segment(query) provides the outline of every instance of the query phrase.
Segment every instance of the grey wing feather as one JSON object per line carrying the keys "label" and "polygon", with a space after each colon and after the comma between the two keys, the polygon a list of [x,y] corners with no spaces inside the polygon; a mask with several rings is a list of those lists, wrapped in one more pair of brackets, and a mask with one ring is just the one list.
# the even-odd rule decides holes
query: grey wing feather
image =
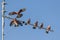
{"label": "grey wing feather", "polygon": [[24,12],[26,9],[24,8],[22,9],[20,9],[18,13]]}
{"label": "grey wing feather", "polygon": [[11,15],[18,14],[16,12],[10,12],[9,15]]}
{"label": "grey wing feather", "polygon": [[17,21],[20,26],[24,26],[23,25],[21,21]]}

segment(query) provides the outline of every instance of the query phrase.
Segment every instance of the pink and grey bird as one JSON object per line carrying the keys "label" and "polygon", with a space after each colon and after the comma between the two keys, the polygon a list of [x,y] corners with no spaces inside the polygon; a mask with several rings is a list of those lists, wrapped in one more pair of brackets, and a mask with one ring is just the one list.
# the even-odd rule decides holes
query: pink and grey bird
{"label": "pink and grey bird", "polygon": [[27,21],[27,24],[30,24],[30,20],[31,22],[30,17]]}
{"label": "pink and grey bird", "polygon": [[33,29],[37,29],[35,28],[38,27],[38,22],[37,20],[34,24]]}
{"label": "pink and grey bird", "polygon": [[40,29],[44,28],[43,27],[43,23],[40,24]]}
{"label": "pink and grey bird", "polygon": [[25,24],[25,25],[30,24],[30,20],[31,22],[30,17]]}
{"label": "pink and grey bird", "polygon": [[51,26],[49,24],[46,30],[46,34],[47,33],[51,30]]}

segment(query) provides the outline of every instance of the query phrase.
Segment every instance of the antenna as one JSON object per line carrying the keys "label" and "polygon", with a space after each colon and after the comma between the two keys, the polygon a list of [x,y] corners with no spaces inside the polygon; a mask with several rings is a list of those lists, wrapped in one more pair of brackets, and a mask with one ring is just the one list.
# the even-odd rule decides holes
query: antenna
{"label": "antenna", "polygon": [[[6,3],[5,0],[2,0],[2,40],[4,40],[4,26],[5,26],[5,21],[4,20],[5,20],[5,18],[8,18],[8,19],[15,19],[8,16],[5,16],[5,12],[7,11],[5,10],[5,5],[6,5]],[[41,27],[37,25],[38,24],[38,22],[35,23],[35,24],[30,24],[30,20],[26,22],[25,21],[21,21],[22,23],[25,23],[26,26],[28,23],[29,25],[35,26],[33,27],[35,29],[35,27]],[[41,28],[47,30],[46,28]],[[23,11],[25,11],[25,9]],[[19,25],[20,23],[18,23]],[[50,30],[51,32],[52,30]],[[21,15],[20,15],[21,16]],[[16,23],[16,22],[15,22]],[[49,31],[49,30],[48,30]]]}
{"label": "antenna", "polygon": [[5,0],[2,0],[2,40],[4,40],[4,27],[5,23],[4,20],[4,16],[6,11],[5,10],[5,4],[6,4]]}

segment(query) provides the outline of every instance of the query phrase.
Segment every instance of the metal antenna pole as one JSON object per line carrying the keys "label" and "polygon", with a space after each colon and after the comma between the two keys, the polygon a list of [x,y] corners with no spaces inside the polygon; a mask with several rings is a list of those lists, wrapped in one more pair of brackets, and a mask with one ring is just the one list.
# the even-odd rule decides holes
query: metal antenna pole
{"label": "metal antenna pole", "polygon": [[6,5],[5,0],[2,0],[2,40],[4,40],[4,16],[6,11],[5,10],[5,3]]}

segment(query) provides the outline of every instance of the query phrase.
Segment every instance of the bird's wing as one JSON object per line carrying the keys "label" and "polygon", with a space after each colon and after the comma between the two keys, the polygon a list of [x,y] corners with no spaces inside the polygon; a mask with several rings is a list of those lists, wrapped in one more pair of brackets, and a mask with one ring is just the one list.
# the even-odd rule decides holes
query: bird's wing
{"label": "bird's wing", "polygon": [[24,8],[22,9],[21,9],[17,12],[19,13],[23,12],[27,9]]}
{"label": "bird's wing", "polygon": [[11,21],[10,24],[10,26],[12,26],[14,21]]}
{"label": "bird's wing", "polygon": [[22,12],[22,9],[21,9],[17,12],[20,13]]}
{"label": "bird's wing", "polygon": [[23,26],[22,21],[17,20],[17,23],[22,26]]}
{"label": "bird's wing", "polygon": [[10,12],[9,15],[11,15],[18,14],[16,12]]}

